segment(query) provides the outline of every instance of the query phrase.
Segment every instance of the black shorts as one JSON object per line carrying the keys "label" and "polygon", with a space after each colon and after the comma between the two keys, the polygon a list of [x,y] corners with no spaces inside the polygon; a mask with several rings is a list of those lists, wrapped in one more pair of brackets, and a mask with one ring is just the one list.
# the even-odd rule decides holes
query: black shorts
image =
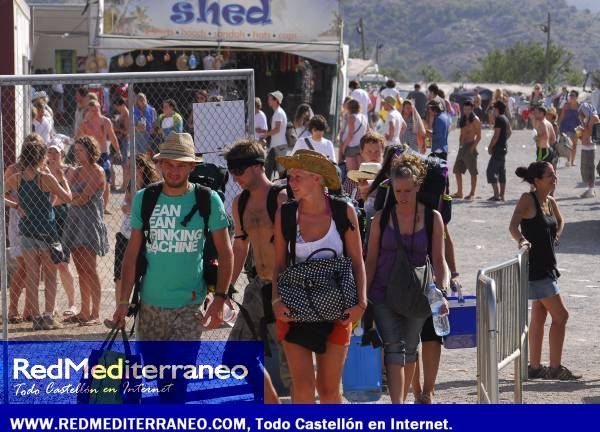
{"label": "black shorts", "polygon": [[506,176],[505,161],[498,159],[492,157],[489,161],[488,166],[486,172],[488,184],[494,184],[498,183],[502,184],[506,184]]}
{"label": "black shorts", "polygon": [[443,338],[437,335],[434,330],[433,321],[430,315],[425,322],[421,331],[420,338],[421,336],[421,342],[431,342],[436,341],[442,344],[443,342]]}
{"label": "black shorts", "polygon": [[114,252],[114,281],[121,280],[121,275],[122,265],[126,248],[127,248],[128,240],[122,233],[118,232],[116,235],[116,240]]}

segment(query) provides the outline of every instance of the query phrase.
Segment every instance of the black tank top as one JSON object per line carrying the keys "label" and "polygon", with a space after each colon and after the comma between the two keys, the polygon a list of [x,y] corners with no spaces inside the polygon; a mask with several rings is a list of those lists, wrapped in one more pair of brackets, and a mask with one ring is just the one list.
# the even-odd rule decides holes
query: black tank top
{"label": "black tank top", "polygon": [[536,214],[533,218],[521,220],[521,230],[524,237],[530,242],[531,246],[529,257],[529,281],[541,280],[548,278],[555,280],[560,276],[557,266],[554,248],[557,230],[557,221],[550,206],[550,215],[545,215],[534,192],[531,192],[536,208]]}

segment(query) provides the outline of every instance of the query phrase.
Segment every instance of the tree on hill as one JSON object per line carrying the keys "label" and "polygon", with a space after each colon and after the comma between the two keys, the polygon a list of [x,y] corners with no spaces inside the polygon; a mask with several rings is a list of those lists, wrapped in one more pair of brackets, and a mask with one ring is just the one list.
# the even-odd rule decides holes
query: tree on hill
{"label": "tree on hill", "polygon": [[[502,82],[514,84],[518,84],[544,81],[545,61],[545,45],[538,43],[530,42],[528,43],[518,43],[506,49],[495,49],[488,53],[486,57],[480,60],[480,67],[471,71],[468,75],[470,79],[477,82]],[[548,80],[551,87],[557,84],[573,69],[571,65],[572,55],[563,48],[551,43],[549,53]]]}

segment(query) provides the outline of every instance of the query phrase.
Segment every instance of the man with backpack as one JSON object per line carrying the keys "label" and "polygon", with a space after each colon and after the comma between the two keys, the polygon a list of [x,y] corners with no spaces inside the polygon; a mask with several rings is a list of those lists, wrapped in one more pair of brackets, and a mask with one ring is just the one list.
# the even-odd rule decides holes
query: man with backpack
{"label": "man with backpack", "polygon": [[[120,299],[113,316],[113,325],[123,327],[125,318],[130,312],[130,297],[135,284],[141,276],[139,295],[134,295],[132,302],[137,305],[136,338],[142,341],[199,341],[202,333],[202,326],[207,329],[218,328],[223,318],[223,307],[230,281],[233,263],[233,255],[227,228],[229,223],[223,204],[217,193],[203,186],[189,182],[189,175],[194,170],[197,159],[194,152],[194,143],[191,134],[171,132],[155,158],[164,180],[137,192],[132,203],[131,218],[132,233],[125,253],[122,270],[122,290]],[[204,247],[209,234],[218,255],[217,280],[215,298],[200,323],[198,317],[199,306],[204,302],[207,291],[203,261]],[[171,393],[172,398],[180,398],[182,391]],[[168,393],[160,395],[169,398]]]}
{"label": "man with backpack", "polygon": [[[274,332],[274,318],[271,307],[271,280],[275,258],[273,239],[274,233],[274,220],[276,211],[287,198],[286,190],[272,183],[266,176],[264,167],[265,159],[265,152],[259,142],[247,140],[242,140],[234,144],[224,155],[230,173],[243,190],[233,201],[232,208],[235,230],[233,247],[234,259],[232,283],[237,280],[244,267],[251,246],[254,265],[248,275],[248,284],[245,289],[242,307],[248,313],[243,316],[239,316],[230,334],[229,340],[254,340],[261,339],[268,345],[268,331],[272,332],[272,339],[276,340]],[[265,374],[265,403],[278,403],[277,395],[267,374]],[[282,355],[284,350],[280,349]]]}

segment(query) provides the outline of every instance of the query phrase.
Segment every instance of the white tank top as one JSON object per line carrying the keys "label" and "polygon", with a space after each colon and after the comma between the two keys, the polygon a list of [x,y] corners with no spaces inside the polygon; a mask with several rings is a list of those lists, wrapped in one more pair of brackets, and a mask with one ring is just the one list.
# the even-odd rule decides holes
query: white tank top
{"label": "white tank top", "polygon": [[[329,249],[333,249],[339,257],[343,256],[343,243],[332,217],[329,229],[324,237],[318,240],[310,242],[307,242],[303,239],[298,225],[296,241],[296,263],[304,262],[311,254],[320,249],[328,248]],[[333,257],[333,253],[330,251],[320,251],[311,257],[311,259],[325,259]]]}

